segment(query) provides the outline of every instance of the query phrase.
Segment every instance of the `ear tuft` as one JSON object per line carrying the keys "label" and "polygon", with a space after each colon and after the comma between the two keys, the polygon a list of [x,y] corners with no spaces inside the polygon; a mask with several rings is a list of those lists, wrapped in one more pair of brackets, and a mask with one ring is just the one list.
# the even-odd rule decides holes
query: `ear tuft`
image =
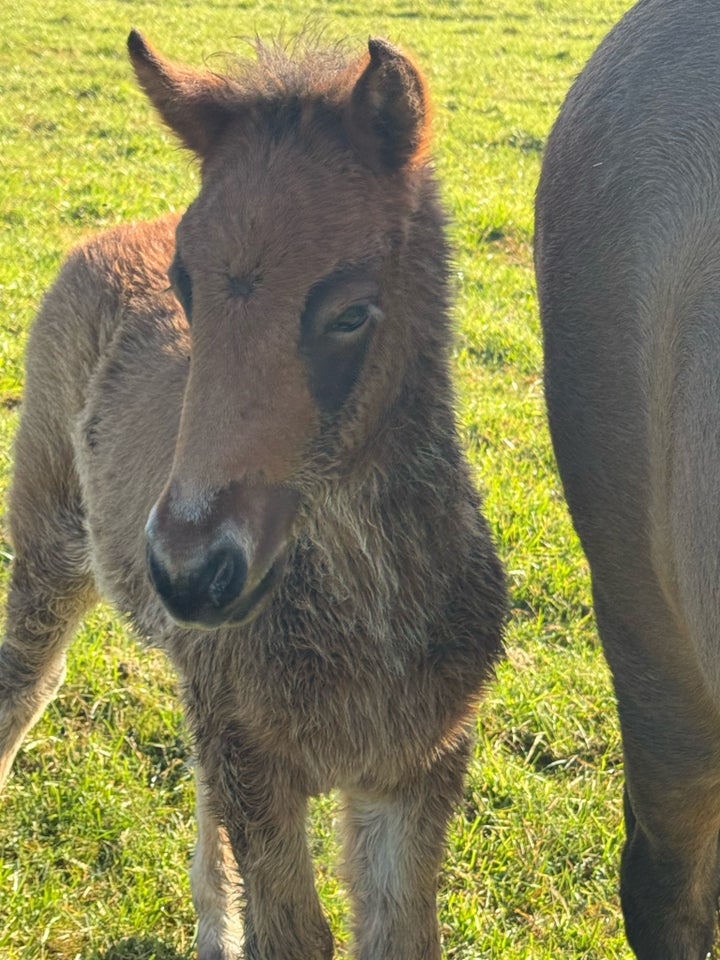
{"label": "ear tuft", "polygon": [[396,170],[424,159],[429,131],[429,110],[427,92],[423,77],[412,61],[384,39],[370,38],[368,42],[368,62],[356,83],[351,96],[348,121],[350,136],[372,166],[390,170]]}
{"label": "ear tuft", "polygon": [[127,45],[129,54],[138,82],[169,127],[178,135],[185,145],[201,157],[206,157],[229,119],[230,112],[222,97],[226,85],[221,78],[207,71],[201,71],[174,64],[157,52],[145,39],[139,31],[133,29],[128,36]]}

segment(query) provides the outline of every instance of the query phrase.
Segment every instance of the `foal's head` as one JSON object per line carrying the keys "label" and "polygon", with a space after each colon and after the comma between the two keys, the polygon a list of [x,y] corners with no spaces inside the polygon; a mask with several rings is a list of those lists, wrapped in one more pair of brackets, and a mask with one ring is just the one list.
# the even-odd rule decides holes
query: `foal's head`
{"label": "foal's head", "polygon": [[170,64],[133,31],[128,46],[139,81],[166,122],[201,161],[202,187],[177,228],[175,257],[168,274],[190,325],[192,350],[172,471],[147,523],[149,577],[175,619],[208,627],[250,619],[281,578],[285,549],[302,499],[297,478],[312,457],[331,448],[347,453],[371,442],[373,429],[398,391],[408,336],[395,317],[404,294],[398,287],[398,261],[427,176],[425,161],[428,115],[424,83],[413,63],[386,42],[372,39],[364,56],[350,62],[335,54],[304,54],[295,60],[281,51],[260,48],[257,63],[239,67],[237,75],[223,76]]}

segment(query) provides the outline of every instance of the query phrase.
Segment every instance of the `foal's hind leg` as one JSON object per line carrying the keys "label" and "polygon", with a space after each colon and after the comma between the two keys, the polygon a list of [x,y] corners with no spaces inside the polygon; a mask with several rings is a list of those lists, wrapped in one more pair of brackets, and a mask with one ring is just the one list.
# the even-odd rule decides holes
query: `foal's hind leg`
{"label": "foal's hind leg", "polygon": [[38,719],[64,679],[65,667],[65,650],[79,619],[95,598],[91,579],[85,575],[58,576],[56,567],[52,572],[38,558],[18,556],[14,563],[9,593],[5,639],[0,647],[0,789],[8,776],[12,762],[26,734]]}
{"label": "foal's hind leg", "polygon": [[[0,788],[6,780],[13,760],[26,734],[38,719],[64,679],[65,667],[65,651],[79,619],[96,598],[86,563],[79,554],[80,531],[65,530],[69,537],[61,541],[55,528],[56,537],[41,544],[30,555],[19,551],[14,562],[9,592],[5,638],[0,648]],[[42,532],[47,539],[49,528]],[[57,526],[68,527],[62,521]]]}
{"label": "foal's hind leg", "polygon": [[12,762],[25,736],[56,692],[64,677],[66,648],[81,616],[97,598],[89,566],[87,540],[84,528],[79,490],[72,466],[69,444],[62,444],[57,434],[48,441],[65,458],[51,460],[49,448],[36,450],[30,440],[34,432],[24,423],[20,429],[16,446],[16,465],[9,517],[15,552],[8,597],[5,637],[0,649],[0,789],[8,776]]}

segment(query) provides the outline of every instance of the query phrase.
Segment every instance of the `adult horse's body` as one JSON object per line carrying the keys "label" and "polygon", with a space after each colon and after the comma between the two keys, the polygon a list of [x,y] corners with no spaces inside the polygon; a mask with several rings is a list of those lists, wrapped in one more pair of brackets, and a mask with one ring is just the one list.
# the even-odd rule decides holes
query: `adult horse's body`
{"label": "adult horse's body", "polygon": [[617,693],[626,764],[626,843],[623,855],[621,889],[628,939],[641,960],[701,960],[710,948],[720,881],[718,834],[720,822],[720,6],[712,0],[642,0],[607,37],[572,88],[549,140],[537,200],[536,262],[546,353],[546,393],[553,439],[568,502],[591,567],[597,621]]}
{"label": "adult horse's body", "polygon": [[[67,644],[77,620],[100,593],[110,598],[169,653],[179,672],[197,753],[199,842],[192,873],[202,960],[326,960],[334,948],[316,896],[303,827],[308,796],[339,786],[346,799],[346,855],[357,955],[365,960],[430,960],[440,955],[434,897],[447,819],[461,791],[475,702],[499,652],[504,595],[502,576],[456,436],[448,372],[447,251],[435,182],[426,158],[427,114],[424,84],[413,63],[381,40],[356,62],[314,52],[294,59],[261,48],[259,61],[229,78],[173,66],[133,33],[128,44],[139,80],[165,120],[202,161],[202,190],[184,216],[112,231],[74,252],[44,304],[31,334],[10,512],[15,553],[5,642],[0,649],[0,783],[22,739],[61,681]],[[245,930],[237,913],[241,873]]]}

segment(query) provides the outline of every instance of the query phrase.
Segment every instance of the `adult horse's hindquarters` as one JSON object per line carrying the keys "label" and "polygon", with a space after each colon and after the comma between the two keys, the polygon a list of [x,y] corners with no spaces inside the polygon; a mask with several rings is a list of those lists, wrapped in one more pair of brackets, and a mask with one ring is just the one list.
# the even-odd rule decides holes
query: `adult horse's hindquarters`
{"label": "adult horse's hindquarters", "polygon": [[549,140],[537,200],[536,262],[546,351],[546,390],[551,429],[568,502],[591,567],[597,622],[615,683],[626,761],[626,842],[622,863],[621,893],[628,939],[641,960],[701,960],[710,949],[720,880],[718,834],[720,820],[720,6],[713,0],[642,0],[608,36],[572,88]]}
{"label": "adult horse's hindquarters", "polygon": [[[28,347],[26,388],[16,448],[9,521],[15,550],[6,639],[0,650],[0,781],[22,740],[62,679],[66,646],[78,620],[100,592],[129,614],[139,630],[164,647],[178,669],[197,754],[199,841],[192,871],[202,960],[325,960],[333,945],[315,893],[304,828],[307,797],[338,786],[345,797],[346,871],[354,908],[355,953],[364,960],[431,960],[440,956],[434,894],[448,816],[461,791],[476,700],[498,654],[505,600],[502,576],[457,439],[448,369],[447,249],[434,177],[427,158],[428,122],[425,84],[412,62],[378,39],[357,61],[310,51],[294,57],[261,47],[256,64],[239,64],[229,77],[172,66],[133,32],[128,45],[139,80],[164,119],[202,162],[202,190],[184,216],[111,231],[73,252],[34,324]],[[237,909],[242,882],[244,930]]]}

